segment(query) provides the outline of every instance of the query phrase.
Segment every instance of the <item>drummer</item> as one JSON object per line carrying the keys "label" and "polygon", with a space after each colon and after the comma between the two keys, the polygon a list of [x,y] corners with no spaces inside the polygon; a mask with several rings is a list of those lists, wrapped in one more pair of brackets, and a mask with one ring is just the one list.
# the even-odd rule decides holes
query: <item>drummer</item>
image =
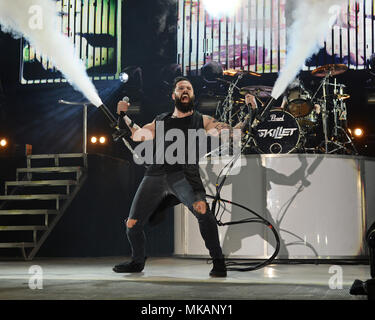
{"label": "drummer", "polygon": [[[288,104],[288,101],[287,94],[284,94],[283,101],[282,100],[282,105],[280,107],[281,109],[285,109]],[[321,106],[319,104],[315,103],[313,109],[313,110],[317,116],[318,115],[321,113]]]}
{"label": "drummer", "polygon": [[[255,96],[249,93],[248,92],[245,96],[245,102],[248,107],[250,107],[252,108],[249,108],[249,112],[252,111],[252,118],[254,118],[259,112],[258,104]],[[282,103],[280,107],[281,109],[285,109],[288,104],[288,95],[289,94],[285,93],[283,98]],[[321,112],[321,106],[318,104],[314,104],[314,108],[313,109],[314,111],[318,116]]]}
{"label": "drummer", "polygon": [[[249,108],[249,113],[251,112],[252,114],[251,116],[252,122],[256,116],[260,113],[260,108],[258,108],[258,105],[256,96],[254,95],[249,91],[245,94],[245,102],[246,104]],[[285,91],[283,95],[281,106],[279,108],[286,110],[289,103],[288,97],[291,90],[293,90],[301,88],[305,90],[301,81],[298,76],[288,87]],[[313,107],[313,113],[319,118],[321,111],[321,107],[319,104],[315,103]],[[263,102],[261,106],[264,106]],[[274,107],[277,108],[279,107]]]}
{"label": "drummer", "polygon": [[[279,107],[282,109],[286,109],[287,106],[289,102],[288,99],[289,94],[291,90],[293,90],[301,88],[305,91],[306,91],[299,77],[296,77],[296,78],[288,87],[285,91],[283,96],[282,105]],[[321,106],[318,104],[314,104],[313,110],[317,116],[318,115],[321,113]]]}

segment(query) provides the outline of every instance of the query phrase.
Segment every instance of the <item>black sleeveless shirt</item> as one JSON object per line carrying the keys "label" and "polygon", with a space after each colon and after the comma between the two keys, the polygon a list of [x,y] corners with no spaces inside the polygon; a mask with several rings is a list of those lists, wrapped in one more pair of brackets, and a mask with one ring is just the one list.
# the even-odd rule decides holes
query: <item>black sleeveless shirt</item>
{"label": "black sleeveless shirt", "polygon": [[[156,158],[156,145],[159,139],[164,139],[165,146],[164,151],[174,142],[165,142],[165,133],[170,129],[179,129],[183,131],[185,136],[185,155],[189,155],[189,150],[187,130],[190,129],[204,129],[203,120],[203,115],[195,110],[192,115],[184,118],[172,118],[172,113],[164,113],[156,117],[154,121],[163,121],[164,127],[164,137],[156,137],[157,133],[155,129],[155,137],[153,141],[154,151],[154,163],[147,168],[145,174],[147,176],[151,176],[168,174],[174,172],[180,172],[186,179],[192,187],[197,201],[202,200],[206,198],[206,192],[201,179],[198,162],[199,160],[198,150],[196,150],[198,156],[195,164],[168,164],[165,160],[163,164],[158,164],[155,162]],[[151,225],[155,225],[162,221],[166,213],[165,209],[176,205],[180,203],[179,199],[172,195],[170,195],[164,199],[157,209],[153,213],[150,218]],[[197,149],[198,147],[198,143],[196,143]]]}
{"label": "black sleeveless shirt", "polygon": [[162,175],[174,172],[182,172],[192,187],[198,198],[205,198],[205,190],[200,175],[198,161],[199,163],[198,137],[195,144],[196,148],[195,153],[196,156],[195,163],[186,162],[182,163],[170,164],[164,158],[164,163],[160,164],[156,163],[157,158],[156,151],[158,146],[156,145],[160,139],[164,139],[164,150],[162,149],[163,156],[170,145],[174,143],[174,141],[165,141],[165,134],[171,129],[179,129],[184,132],[185,140],[185,160],[188,160],[189,152],[193,151],[189,150],[188,135],[188,130],[193,129],[197,130],[204,129],[203,118],[202,114],[195,110],[192,115],[182,118],[172,118],[172,113],[164,113],[156,117],[155,121],[163,122],[164,126],[164,137],[157,137],[158,133],[155,129],[155,137],[153,141],[154,147],[154,163],[149,166],[146,170],[145,175],[148,176]]}
{"label": "black sleeveless shirt", "polygon": [[[145,176],[161,175],[179,171],[184,171],[185,166],[197,166],[199,161],[199,143],[198,138],[193,145],[196,147],[194,155],[195,155],[193,163],[188,164],[189,154],[194,151],[189,148],[188,133],[189,129],[199,130],[200,129],[204,129],[203,120],[203,116],[199,112],[195,111],[192,115],[181,118],[172,118],[172,113],[163,113],[155,118],[156,123],[156,128],[160,128],[155,130],[155,137],[153,141],[153,163],[147,168]],[[175,163],[167,163],[172,159],[167,159],[166,151],[176,142],[177,138],[175,135],[173,141],[166,141],[166,134],[168,130],[178,129],[183,132],[184,144],[182,147],[184,154],[180,154],[178,158],[176,152],[181,152],[181,148],[171,148],[174,150],[173,155],[173,159]],[[177,158],[181,161],[176,162]],[[171,157],[170,152],[168,157]]]}

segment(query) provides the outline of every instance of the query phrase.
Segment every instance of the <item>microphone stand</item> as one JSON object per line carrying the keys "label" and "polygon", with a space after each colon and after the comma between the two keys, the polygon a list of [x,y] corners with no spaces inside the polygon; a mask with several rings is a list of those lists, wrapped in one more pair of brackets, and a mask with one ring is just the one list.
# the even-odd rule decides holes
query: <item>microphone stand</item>
{"label": "microphone stand", "polygon": [[[130,137],[132,133],[127,125],[121,126],[119,121],[116,118],[110,111],[104,103],[98,107],[103,113],[108,120],[111,128],[115,130],[112,135],[115,142],[121,139],[125,145],[133,155],[135,157],[139,160],[139,156],[134,150],[130,144],[126,139],[126,137]],[[75,102],[60,100],[57,102],[61,104],[74,105],[84,105],[84,141],[83,154],[87,154],[87,105],[94,105],[90,102]]]}
{"label": "microphone stand", "polygon": [[83,106],[83,135],[82,148],[84,163],[84,167],[87,168],[87,108],[91,103],[87,101],[88,102],[75,102],[63,100],[59,100],[58,103],[61,104],[79,106]]}

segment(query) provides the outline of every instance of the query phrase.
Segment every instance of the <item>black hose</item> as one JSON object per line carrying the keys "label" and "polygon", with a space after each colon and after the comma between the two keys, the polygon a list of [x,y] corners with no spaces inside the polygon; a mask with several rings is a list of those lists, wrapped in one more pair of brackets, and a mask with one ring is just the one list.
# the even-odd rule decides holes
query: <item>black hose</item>
{"label": "black hose", "polygon": [[[217,198],[217,196],[205,195],[208,197],[213,199],[231,204],[239,207],[255,215],[258,218],[250,218],[237,221],[233,221],[225,223],[218,221],[217,222],[219,226],[226,226],[247,223],[260,223],[266,225],[273,233],[275,237],[276,243],[276,247],[274,252],[271,257],[259,263],[248,263],[242,262],[228,261],[226,264],[228,268],[227,269],[231,271],[243,271],[241,272],[249,271],[253,271],[264,267],[272,263],[278,254],[280,249],[280,239],[278,233],[274,227],[269,221],[262,217],[254,211],[240,204],[227,200],[221,198]],[[232,266],[250,266],[245,268],[231,267]]]}

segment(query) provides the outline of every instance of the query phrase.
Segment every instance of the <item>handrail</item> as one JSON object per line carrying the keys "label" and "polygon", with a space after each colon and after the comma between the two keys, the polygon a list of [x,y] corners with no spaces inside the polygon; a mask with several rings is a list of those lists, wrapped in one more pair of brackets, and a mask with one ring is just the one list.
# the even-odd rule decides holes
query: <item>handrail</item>
{"label": "handrail", "polygon": [[88,108],[87,107],[92,103],[87,101],[85,102],[76,102],[63,100],[59,100],[58,103],[62,104],[71,105],[79,105],[83,106],[83,136],[82,147],[84,158],[84,163],[85,169],[87,166],[87,112]]}

